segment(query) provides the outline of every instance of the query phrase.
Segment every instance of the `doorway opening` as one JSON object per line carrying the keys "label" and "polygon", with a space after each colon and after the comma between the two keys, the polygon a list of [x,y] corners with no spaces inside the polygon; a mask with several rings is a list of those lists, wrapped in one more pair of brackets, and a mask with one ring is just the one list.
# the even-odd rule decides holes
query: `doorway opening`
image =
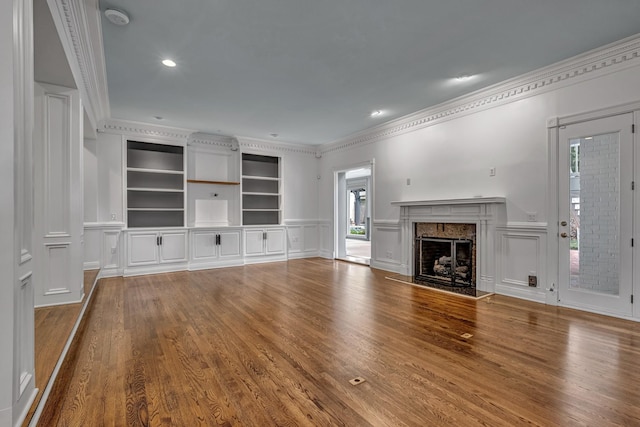
{"label": "doorway opening", "polygon": [[371,258],[371,216],[372,166],[368,164],[342,171],[336,172],[336,186],[335,190],[336,196],[336,247],[335,258],[369,265]]}

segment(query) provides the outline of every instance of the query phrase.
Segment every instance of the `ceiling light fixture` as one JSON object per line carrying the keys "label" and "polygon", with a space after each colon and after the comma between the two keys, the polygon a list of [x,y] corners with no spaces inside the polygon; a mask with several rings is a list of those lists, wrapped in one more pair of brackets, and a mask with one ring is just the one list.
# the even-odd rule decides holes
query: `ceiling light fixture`
{"label": "ceiling light fixture", "polygon": [[159,116],[155,116],[153,117],[157,120],[163,120],[163,117]]}
{"label": "ceiling light fixture", "polygon": [[162,64],[166,66],[171,68],[176,67],[177,63],[170,59],[164,59],[163,61],[162,59]]}
{"label": "ceiling light fixture", "polygon": [[120,26],[124,26],[126,25],[131,21],[127,14],[123,11],[115,9],[106,9],[104,13],[106,17],[109,21],[115,25]]}
{"label": "ceiling light fixture", "polygon": [[464,74],[454,78],[458,82],[465,82],[470,80],[475,76],[471,75],[468,75]]}
{"label": "ceiling light fixture", "polygon": [[277,138],[279,135],[276,133],[271,133],[270,136],[274,138]]}
{"label": "ceiling light fixture", "polygon": [[376,110],[370,113],[371,118],[372,117],[376,117],[382,115],[382,111],[380,110]]}

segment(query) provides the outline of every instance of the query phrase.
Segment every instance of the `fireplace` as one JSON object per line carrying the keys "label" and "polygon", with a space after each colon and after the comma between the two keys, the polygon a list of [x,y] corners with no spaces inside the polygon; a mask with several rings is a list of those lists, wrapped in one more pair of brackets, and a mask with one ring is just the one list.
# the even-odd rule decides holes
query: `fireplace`
{"label": "fireplace", "polygon": [[471,240],[459,240],[440,238],[416,237],[415,272],[415,276],[416,280],[433,281],[452,286],[472,287],[476,285],[472,280],[474,267],[471,259],[471,255],[473,244]]}
{"label": "fireplace", "polygon": [[425,284],[470,288],[475,288],[476,279],[475,266],[476,254],[475,250],[476,228],[475,224],[439,223],[415,223],[414,256],[414,279]]}
{"label": "fireplace", "polygon": [[[398,201],[391,204],[400,207],[402,262],[398,272],[402,276],[429,286],[464,293],[489,293],[495,290],[496,245],[495,240],[496,228],[506,224],[506,200],[502,197],[475,197],[462,199]],[[462,267],[468,267],[471,273],[465,277],[462,272],[467,269]],[[421,262],[419,256],[426,256]]]}

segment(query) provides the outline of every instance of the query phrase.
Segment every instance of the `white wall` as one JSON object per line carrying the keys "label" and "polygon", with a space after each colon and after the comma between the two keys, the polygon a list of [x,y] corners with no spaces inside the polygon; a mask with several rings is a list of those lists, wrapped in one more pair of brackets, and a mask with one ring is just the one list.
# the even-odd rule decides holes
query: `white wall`
{"label": "white wall", "polygon": [[306,154],[295,154],[281,153],[283,181],[282,185],[283,201],[283,218],[284,222],[295,220],[317,220],[318,216],[318,201],[317,197],[318,185],[319,162],[314,155]]}
{"label": "white wall", "polygon": [[84,174],[83,188],[84,196],[84,223],[94,223],[98,221],[98,181],[97,140],[84,138],[83,154]]}
{"label": "white wall", "polygon": [[0,188],[0,202],[3,206],[0,210],[0,235],[4,236],[0,241],[0,271],[4,272],[0,292],[0,341],[3,345],[0,351],[0,425],[6,426],[12,424],[13,382],[14,364],[13,360],[14,340],[14,324],[13,320],[14,300],[14,270],[15,266],[14,237],[14,133],[13,44],[14,40],[13,27],[13,2],[0,2],[0,51],[4,59],[0,64],[0,174],[3,184]]}
{"label": "white wall", "polygon": [[101,223],[108,222],[125,222],[123,202],[123,175],[126,169],[123,165],[123,142],[122,135],[103,133],[99,133],[96,145],[97,166],[98,199],[97,197],[98,209],[97,222]]}
{"label": "white wall", "polygon": [[[594,110],[640,100],[640,92],[629,89],[640,87],[640,65],[626,65],[591,73],[590,78],[575,78],[575,84],[566,83],[553,90],[547,88],[512,102],[497,104],[494,108],[477,108],[478,112],[463,110],[429,126],[416,126],[416,131],[400,131],[358,143],[340,142],[323,147],[320,168],[319,200],[326,201],[319,205],[321,218],[329,223],[320,239],[324,242],[323,250],[329,249],[333,241],[333,171],[355,163],[375,160],[374,175],[374,207],[372,253],[372,266],[392,270],[400,263],[399,208],[391,205],[391,201],[465,198],[479,196],[504,196],[507,200],[507,229],[501,232],[510,246],[510,253],[500,253],[501,261],[507,270],[498,272],[497,291],[544,302],[545,278],[539,277],[539,288],[527,289],[526,278],[534,269],[539,276],[546,270],[546,224],[550,214],[548,210],[548,134],[547,123],[550,118]],[[530,223],[527,213],[536,213],[536,220]],[[496,168],[496,176],[489,176],[489,168]],[[514,272],[513,265],[522,267]]]}

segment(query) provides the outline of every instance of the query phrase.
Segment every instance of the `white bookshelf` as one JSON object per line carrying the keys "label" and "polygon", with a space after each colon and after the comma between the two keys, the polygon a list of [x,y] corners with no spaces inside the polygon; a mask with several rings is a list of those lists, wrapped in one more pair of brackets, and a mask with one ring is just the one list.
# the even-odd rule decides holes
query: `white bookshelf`
{"label": "white bookshelf", "polygon": [[242,153],[242,225],[277,225],[281,223],[281,161],[279,157]]}
{"label": "white bookshelf", "polygon": [[127,224],[128,228],[151,227],[184,227],[184,147],[133,141],[127,141]]}

